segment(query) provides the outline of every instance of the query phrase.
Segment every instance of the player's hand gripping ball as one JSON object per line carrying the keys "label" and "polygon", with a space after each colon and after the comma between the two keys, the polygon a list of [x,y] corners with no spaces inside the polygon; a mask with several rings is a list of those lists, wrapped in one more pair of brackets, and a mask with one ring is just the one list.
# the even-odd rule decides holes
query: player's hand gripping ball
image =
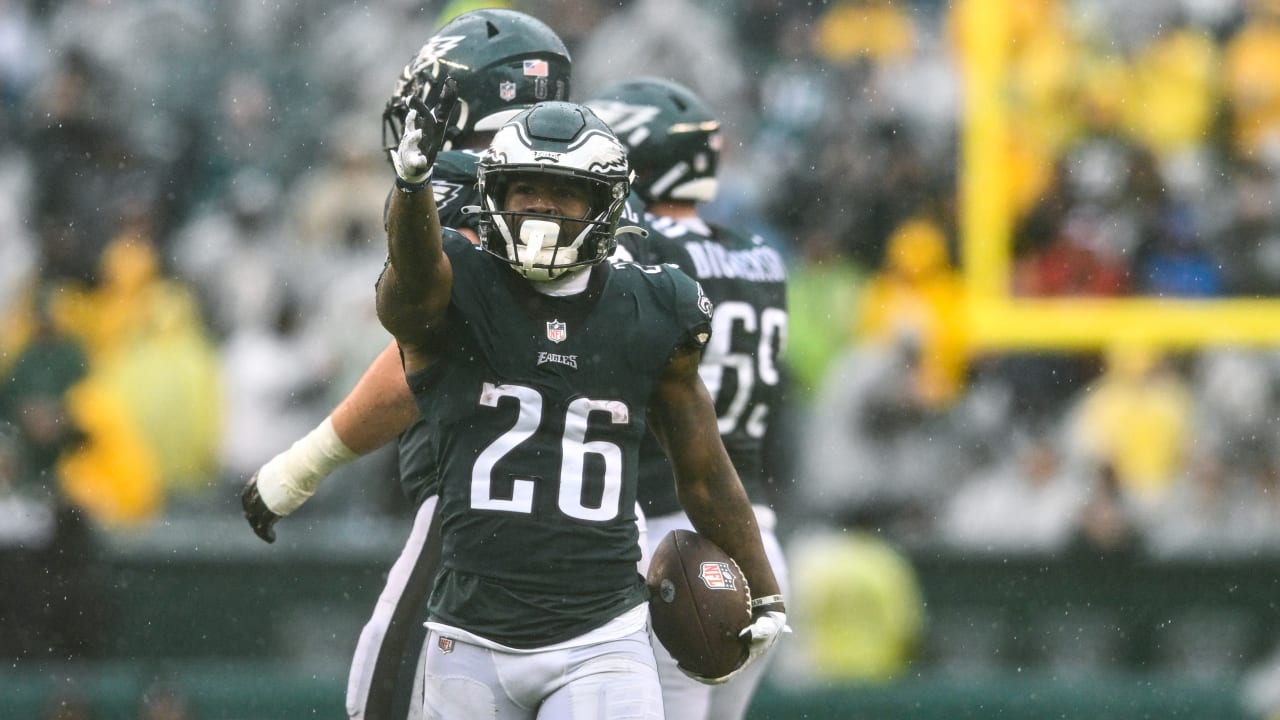
{"label": "player's hand gripping ball", "polygon": [[654,551],[646,579],[651,593],[649,605],[653,630],[659,640],[686,674],[702,682],[715,683],[728,678],[748,660],[749,644],[741,635],[751,623],[750,592],[745,578],[734,560],[713,542],[691,531],[675,530],[668,534]]}

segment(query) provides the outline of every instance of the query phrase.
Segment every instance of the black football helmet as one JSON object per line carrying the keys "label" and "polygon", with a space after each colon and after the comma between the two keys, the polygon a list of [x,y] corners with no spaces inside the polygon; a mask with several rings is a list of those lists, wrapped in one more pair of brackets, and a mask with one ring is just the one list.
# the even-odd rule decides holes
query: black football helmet
{"label": "black football helmet", "polygon": [[714,199],[718,190],[716,175],[721,145],[720,124],[706,104],[688,88],[671,81],[654,78],[644,78],[617,84],[605,90],[586,103],[605,121],[628,149],[628,160],[637,176],[632,189],[647,203],[669,200],[706,201]]}
{"label": "black football helmet", "polygon": [[570,91],[571,62],[568,50],[557,34],[541,21],[525,13],[506,9],[481,9],[460,15],[444,25],[426,42],[402,72],[383,114],[383,145],[386,150],[394,149],[402,136],[410,99],[424,99],[433,83],[449,75],[456,81],[459,100],[446,133],[443,149],[454,148],[475,132],[495,131],[518,112],[537,102],[566,99]]}
{"label": "black football helmet", "polygon": [[[533,281],[554,280],[571,271],[601,262],[610,255],[616,243],[619,220],[629,193],[631,176],[625,149],[606,125],[588,107],[567,102],[544,102],[521,112],[497,132],[478,165],[477,172],[481,207],[468,210],[479,214],[478,233],[482,248],[510,264],[519,273]],[[549,174],[583,184],[590,199],[585,218],[577,218],[504,210],[505,191],[513,179],[525,177],[530,173]],[[565,228],[583,228],[575,237],[558,237]]]}

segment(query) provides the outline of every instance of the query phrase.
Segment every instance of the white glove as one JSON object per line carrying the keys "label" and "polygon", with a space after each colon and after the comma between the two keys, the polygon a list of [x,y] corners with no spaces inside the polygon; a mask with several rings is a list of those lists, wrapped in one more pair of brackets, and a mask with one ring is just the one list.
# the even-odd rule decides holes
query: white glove
{"label": "white glove", "polygon": [[406,183],[415,184],[422,183],[431,176],[432,164],[420,146],[424,133],[419,121],[417,109],[409,109],[405,119],[405,130],[396,149],[391,152],[391,159],[398,177]]}
{"label": "white glove", "polygon": [[677,666],[685,675],[700,683],[710,685],[720,685],[728,682],[741,673],[754,662],[767,653],[783,633],[790,633],[791,629],[786,624],[786,614],[780,611],[768,611],[756,617],[752,623],[739,634],[748,641],[748,657],[739,668],[721,677],[711,678],[701,676]]}
{"label": "white glove", "polygon": [[781,611],[768,611],[755,618],[752,624],[742,631],[741,636],[749,639],[749,657],[743,665],[743,669],[764,655],[778,640],[782,634],[792,632],[786,624],[786,614]]}

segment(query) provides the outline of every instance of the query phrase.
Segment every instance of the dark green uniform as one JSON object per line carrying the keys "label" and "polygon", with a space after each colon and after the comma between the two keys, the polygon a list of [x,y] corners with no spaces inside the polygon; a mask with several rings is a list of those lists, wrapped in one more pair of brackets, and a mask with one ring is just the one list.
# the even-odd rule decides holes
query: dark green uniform
{"label": "dark green uniform", "polygon": [[[787,318],[784,259],[760,238],[712,224],[710,236],[699,234],[668,218],[650,218],[651,225],[659,234],[651,235],[648,262],[674,262],[696,279],[715,304],[712,339],[704,352],[700,373],[715,402],[721,436],[733,464],[753,504],[766,504],[763,446],[771,414],[777,410],[780,390],[780,354],[786,338]],[[670,464],[655,438],[649,437],[642,451],[640,501],[646,516],[656,517],[682,511],[676,495]]]}
{"label": "dark green uniform", "polygon": [[512,270],[454,232],[445,231],[445,247],[454,268],[447,332],[449,345],[427,370],[408,377],[425,422],[409,431],[427,433],[441,500],[442,566],[429,601],[430,619],[462,628],[511,647],[532,648],[562,641],[592,630],[646,599],[646,589],[635,567],[640,556],[635,514],[640,439],[647,435],[646,413],[657,379],[675,348],[707,336],[711,307],[695,282],[677,269],[623,263],[595,266],[586,292],[566,299],[542,296]]}
{"label": "dark green uniform", "polygon": [[[476,187],[477,165],[484,150],[441,151],[433,167],[432,187],[442,226],[449,228],[467,228],[475,231],[479,215],[462,213],[463,207],[480,205],[480,197]],[[399,439],[399,459],[401,484],[406,495],[416,507],[435,492],[430,464],[432,452],[428,445],[431,440],[429,433],[419,432],[420,428],[411,428],[412,432],[404,432]],[[651,240],[632,234],[624,234],[619,237],[620,250],[616,255],[643,263],[673,262],[652,248]],[[649,238],[656,238],[659,234],[649,227],[644,217],[642,201],[632,196],[623,212],[622,224],[637,225],[649,231]],[[415,420],[415,426],[422,420]]]}

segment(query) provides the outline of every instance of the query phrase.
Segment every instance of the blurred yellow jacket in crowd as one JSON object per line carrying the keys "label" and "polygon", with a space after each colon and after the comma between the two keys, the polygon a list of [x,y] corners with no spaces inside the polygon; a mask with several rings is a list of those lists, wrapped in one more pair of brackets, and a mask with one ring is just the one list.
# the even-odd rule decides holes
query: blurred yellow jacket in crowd
{"label": "blurred yellow jacket in crowd", "polygon": [[64,292],[57,311],[71,333],[81,340],[88,352],[93,380],[120,403],[116,406],[153,456],[165,490],[196,491],[206,489],[218,471],[217,453],[221,412],[218,362],[215,348],[206,335],[195,301],[187,286],[160,276],[155,251],[148,238],[127,232],[117,237],[103,252],[101,282],[94,288]]}
{"label": "blurred yellow jacket in crowd", "polygon": [[1184,469],[1190,447],[1193,400],[1186,382],[1171,369],[1157,349],[1121,343],[1107,350],[1105,372],[1086,391],[1070,422],[1073,443],[1091,459],[1111,466],[1121,487],[1128,496],[1149,507],[1161,499]]}
{"label": "blurred yellow jacket in crowd", "polygon": [[932,221],[914,218],[901,225],[889,239],[883,268],[871,276],[865,287],[855,330],[855,340],[861,342],[898,342],[905,338],[914,342],[920,354],[915,380],[917,397],[930,407],[941,410],[955,400],[964,387],[968,365],[962,278],[951,265],[944,234]]}
{"label": "blurred yellow jacket in crowd", "polygon": [[101,378],[90,377],[73,387],[66,396],[68,413],[87,438],[84,444],[64,454],[58,464],[62,492],[68,501],[82,510],[97,523],[108,529],[135,527],[149,522],[163,509],[164,497],[158,464],[151,448],[130,422],[124,400],[116,388]]}
{"label": "blurred yellow jacket in crowd", "polygon": [[1188,26],[1159,37],[1141,49],[1130,65],[1130,76],[1123,102],[1123,123],[1128,134],[1163,157],[1200,147],[1210,136],[1220,98],[1218,46],[1206,32]]}
{"label": "blurred yellow jacket in crowd", "polygon": [[816,49],[825,60],[837,64],[860,58],[864,58],[878,62],[891,62],[909,59],[916,47],[916,32],[912,18],[901,8],[885,0],[846,0],[835,4],[819,18],[816,30]]}
{"label": "blurred yellow jacket in crowd", "polygon": [[1224,59],[1224,83],[1233,123],[1233,138],[1236,149],[1245,156],[1255,157],[1270,146],[1280,152],[1280,1],[1263,0],[1251,4],[1254,14],[1250,20],[1227,44]]}

